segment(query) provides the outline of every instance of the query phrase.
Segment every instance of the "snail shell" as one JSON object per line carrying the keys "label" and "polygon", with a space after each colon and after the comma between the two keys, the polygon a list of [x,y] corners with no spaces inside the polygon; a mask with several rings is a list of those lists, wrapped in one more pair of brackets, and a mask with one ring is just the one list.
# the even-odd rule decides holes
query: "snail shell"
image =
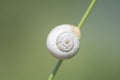
{"label": "snail shell", "polygon": [[76,26],[68,24],[64,24],[62,25],[56,26],[49,34],[47,40],[47,47],[49,51],[50,51],[52,55],[59,59],[67,59],[72,57],[78,52],[79,48],[80,41],[79,43],[80,35],[81,35],[80,32],[79,28],[76,27]]}

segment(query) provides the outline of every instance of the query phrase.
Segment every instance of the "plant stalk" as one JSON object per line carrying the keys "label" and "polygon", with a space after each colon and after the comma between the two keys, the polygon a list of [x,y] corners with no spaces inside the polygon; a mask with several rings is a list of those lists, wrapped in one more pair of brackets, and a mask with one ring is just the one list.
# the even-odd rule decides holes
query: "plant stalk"
{"label": "plant stalk", "polygon": [[78,29],[79,27],[81,29],[83,25],[91,11],[96,1],[97,0],[92,0],[92,1],[85,13],[80,22],[78,25]]}
{"label": "plant stalk", "polygon": [[56,74],[56,73],[58,70],[60,66],[63,61],[64,60],[58,60],[56,64],[51,73],[48,79],[49,80],[54,80],[54,78]]}

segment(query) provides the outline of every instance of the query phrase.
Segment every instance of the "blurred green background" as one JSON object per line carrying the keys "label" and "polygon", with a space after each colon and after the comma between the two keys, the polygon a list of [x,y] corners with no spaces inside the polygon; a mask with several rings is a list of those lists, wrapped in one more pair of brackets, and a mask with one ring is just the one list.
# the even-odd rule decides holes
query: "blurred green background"
{"label": "blurred green background", "polygon": [[[51,30],[53,28],[58,25],[66,23],[76,25],[78,24],[86,10],[91,1],[92,0],[0,0],[0,80],[47,80],[48,77],[54,65],[57,60],[50,55],[46,47],[46,39],[48,34]],[[82,36],[80,42],[80,50],[78,54],[74,57],[72,59],[66,60],[64,61],[57,74],[55,78],[55,80],[120,80],[120,8],[120,0],[97,0],[97,2],[95,6],[84,25],[81,31],[82,32]]]}

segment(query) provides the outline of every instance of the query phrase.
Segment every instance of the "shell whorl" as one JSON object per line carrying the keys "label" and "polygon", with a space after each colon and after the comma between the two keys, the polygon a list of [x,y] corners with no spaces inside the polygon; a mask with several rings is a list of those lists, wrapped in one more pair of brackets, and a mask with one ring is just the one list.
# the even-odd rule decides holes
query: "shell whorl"
{"label": "shell whorl", "polygon": [[56,44],[59,49],[60,50],[64,52],[68,52],[72,50],[74,46],[74,44],[71,36],[70,33],[64,32],[66,33],[63,33],[59,35],[58,36],[56,40]]}
{"label": "shell whorl", "polygon": [[73,57],[78,51],[79,50],[79,46],[80,42],[79,43],[80,36],[80,32],[79,28],[78,28],[75,26],[67,24],[62,24],[64,25],[60,25],[54,28],[49,34],[47,40],[47,47],[49,51],[50,51],[52,55],[59,59],[65,59]]}

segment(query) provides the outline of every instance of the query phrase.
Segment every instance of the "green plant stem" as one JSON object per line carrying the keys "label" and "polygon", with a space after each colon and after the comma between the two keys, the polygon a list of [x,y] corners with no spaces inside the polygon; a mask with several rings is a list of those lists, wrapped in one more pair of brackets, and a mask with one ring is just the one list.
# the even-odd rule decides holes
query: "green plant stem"
{"label": "green plant stem", "polygon": [[63,60],[58,60],[54,68],[53,69],[53,70],[48,79],[49,80],[53,80],[56,74],[56,73],[58,70]]}
{"label": "green plant stem", "polygon": [[[88,16],[94,5],[96,1],[97,0],[92,0],[92,1],[84,15],[78,26],[78,28],[80,28],[81,29],[84,23]],[[53,80],[57,72],[63,61],[64,60],[58,60],[54,68],[53,69],[53,70],[50,75],[48,79],[49,80]]]}
{"label": "green plant stem", "polygon": [[81,29],[83,25],[91,11],[96,1],[97,0],[92,0],[92,1],[85,13],[83,17],[78,25],[79,28]]}

